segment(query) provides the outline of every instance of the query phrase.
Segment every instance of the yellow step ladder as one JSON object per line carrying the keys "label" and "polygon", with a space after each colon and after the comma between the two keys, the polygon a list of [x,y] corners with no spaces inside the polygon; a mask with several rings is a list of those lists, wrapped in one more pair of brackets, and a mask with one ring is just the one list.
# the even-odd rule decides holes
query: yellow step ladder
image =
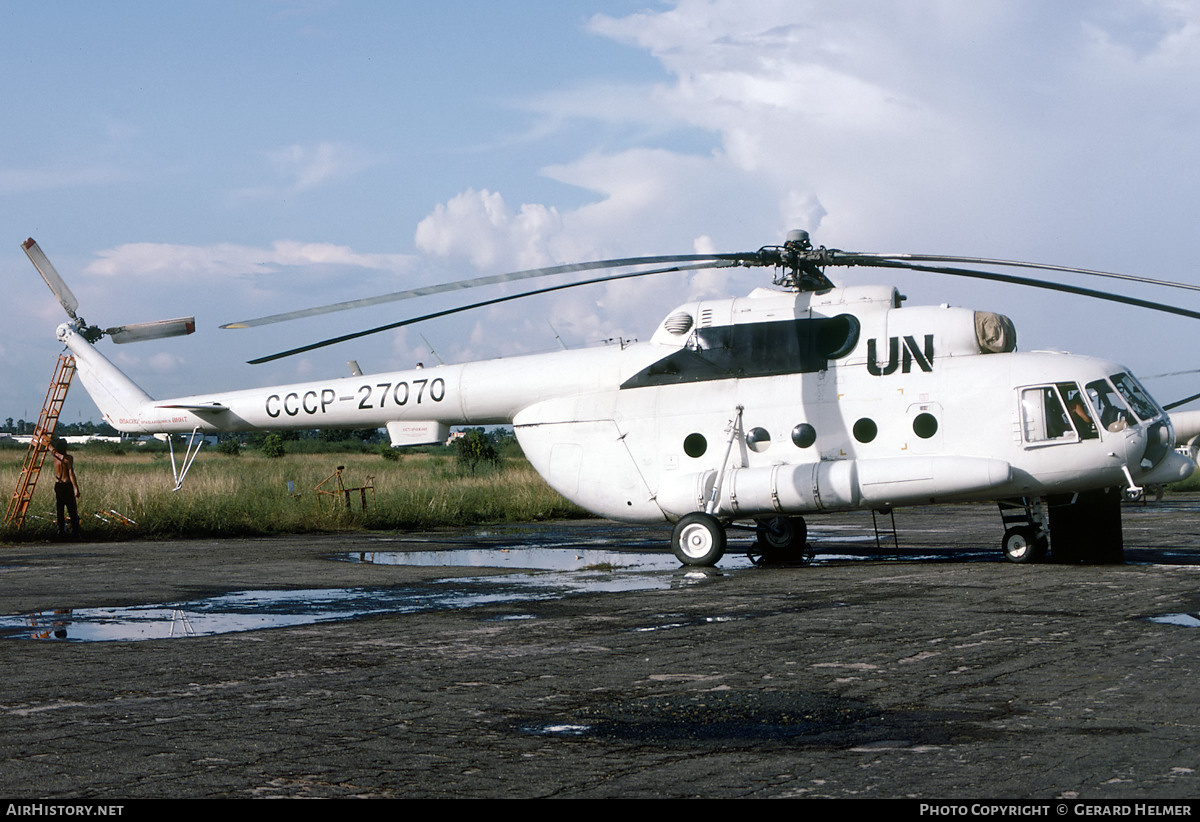
{"label": "yellow step ladder", "polygon": [[68,390],[76,370],[75,360],[72,356],[64,354],[59,357],[18,481],[16,489],[9,503],[5,519],[5,526],[18,531],[23,525],[46,454],[46,437],[53,435]]}

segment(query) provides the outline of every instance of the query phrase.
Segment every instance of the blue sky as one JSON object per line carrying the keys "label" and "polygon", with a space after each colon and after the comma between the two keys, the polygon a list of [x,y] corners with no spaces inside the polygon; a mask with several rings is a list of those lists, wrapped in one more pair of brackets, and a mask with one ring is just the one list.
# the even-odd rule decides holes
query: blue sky
{"label": "blue sky", "polygon": [[[764,282],[762,272],[683,275],[576,290],[386,334],[265,366],[244,365],[253,356],[451,305],[449,296],[245,331],[218,330],[223,322],[435,282],[608,256],[750,249],[779,242],[787,228],[808,227],[817,242],[846,249],[999,256],[1200,282],[1190,245],[1200,207],[1200,6],[1178,0],[822,2],[353,2],[0,2],[0,224],[11,233],[0,249],[6,295],[0,308],[0,416],[35,417],[59,347],[52,334],[63,314],[18,247],[26,236],[36,237],[81,300],[81,314],[101,326],[195,313],[200,330],[188,338],[105,349],[150,394],[168,396],[344,374],[347,358],[374,372],[432,360],[422,334],[447,362],[552,349],[555,330],[571,345],[617,336],[646,337],[673,305],[693,296],[739,295]],[[1005,312],[1016,320],[1021,347],[1063,349],[1115,358],[1143,375],[1196,367],[1195,322],[976,282],[838,271],[842,283],[896,282],[913,304],[943,302]],[[1162,401],[1200,390],[1188,379],[1148,383]],[[81,390],[73,391],[64,420],[99,418]],[[1200,308],[1196,297],[1135,287],[1126,293]]]}

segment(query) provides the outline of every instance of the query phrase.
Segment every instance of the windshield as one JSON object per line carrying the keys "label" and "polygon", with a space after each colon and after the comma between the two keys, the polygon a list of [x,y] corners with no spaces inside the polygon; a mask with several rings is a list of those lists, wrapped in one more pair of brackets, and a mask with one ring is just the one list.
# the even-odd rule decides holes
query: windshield
{"label": "windshield", "polygon": [[1137,416],[1141,421],[1148,421],[1158,416],[1159,412],[1154,403],[1138,383],[1129,373],[1119,373],[1111,377],[1112,382]]}
{"label": "windshield", "polygon": [[1127,428],[1132,416],[1120,393],[1106,380],[1097,380],[1087,384],[1086,391],[1099,417],[1102,427],[1109,432],[1116,432]]}

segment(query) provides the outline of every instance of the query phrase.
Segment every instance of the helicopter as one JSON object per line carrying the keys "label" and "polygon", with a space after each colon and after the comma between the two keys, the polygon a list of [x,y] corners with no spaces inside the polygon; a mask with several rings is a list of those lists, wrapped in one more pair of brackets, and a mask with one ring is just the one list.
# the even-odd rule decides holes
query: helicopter
{"label": "helicopter", "polygon": [[761,559],[802,561],[807,547],[807,517],[820,513],[968,501],[997,501],[1005,527],[1000,547],[1011,562],[1063,561],[1112,562],[1122,559],[1121,500],[1139,498],[1145,488],[1185,479],[1195,470],[1200,412],[1168,413],[1120,363],[1066,353],[1017,351],[1015,323],[1003,314],[946,305],[909,307],[894,286],[836,286],[825,270],[836,265],[899,268],[986,279],[1079,294],[1200,319],[1195,311],[1065,284],[957,266],[964,263],[1062,271],[1200,290],[1198,286],[1046,264],[935,255],[869,254],[814,247],[806,231],[795,230],[781,244],[746,253],[639,257],[563,265],[468,280],[227,324],[226,328],[246,327],[446,291],[580,271],[623,269],[618,273],[514,294],[401,321],[253,360],[263,362],[459,311],[565,288],[669,272],[737,266],[773,267],[773,282],[743,297],[690,301],[671,309],[646,341],[158,400],[150,397],[95,347],[102,336],[121,342],[192,333],[192,318],[100,330],[76,315],[77,301],[32,238],[22,246],[71,318],[55,334],[76,358],[78,375],[107,422],[122,432],[167,434],[325,428],[385,427],[394,446],[442,443],[453,425],[511,424],[527,459],[553,489],[596,515],[620,521],[673,524],[671,549],[683,565],[712,566],[724,556],[729,528],[753,528]]}

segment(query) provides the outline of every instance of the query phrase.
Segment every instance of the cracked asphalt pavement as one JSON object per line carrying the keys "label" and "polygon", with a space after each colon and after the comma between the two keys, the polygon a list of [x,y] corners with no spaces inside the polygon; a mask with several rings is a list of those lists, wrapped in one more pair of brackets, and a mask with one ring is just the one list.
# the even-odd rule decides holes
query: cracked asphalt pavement
{"label": "cracked asphalt pavement", "polygon": [[[1001,559],[999,515],[992,506],[940,506],[897,511],[898,545],[876,548],[869,514],[811,517],[817,564],[805,567],[645,570],[662,586],[645,590],[587,588],[565,595],[373,615],[296,626],[141,641],[80,642],[0,637],[0,794],[36,798],[238,797],[828,797],[1168,799],[1200,796],[1197,689],[1200,626],[1200,497],[1169,496],[1164,504],[1125,508],[1126,563],[1118,566],[1012,565]],[[51,622],[54,611],[191,601],[235,591],[407,587],[420,592],[454,579],[514,574],[513,570],[340,562],[330,557],[344,553],[475,548],[495,551],[551,534],[564,551],[597,541],[622,552],[664,551],[669,531],[594,521],[414,534],[351,533],[241,540],[14,545],[0,546],[0,613],[28,623]]]}

